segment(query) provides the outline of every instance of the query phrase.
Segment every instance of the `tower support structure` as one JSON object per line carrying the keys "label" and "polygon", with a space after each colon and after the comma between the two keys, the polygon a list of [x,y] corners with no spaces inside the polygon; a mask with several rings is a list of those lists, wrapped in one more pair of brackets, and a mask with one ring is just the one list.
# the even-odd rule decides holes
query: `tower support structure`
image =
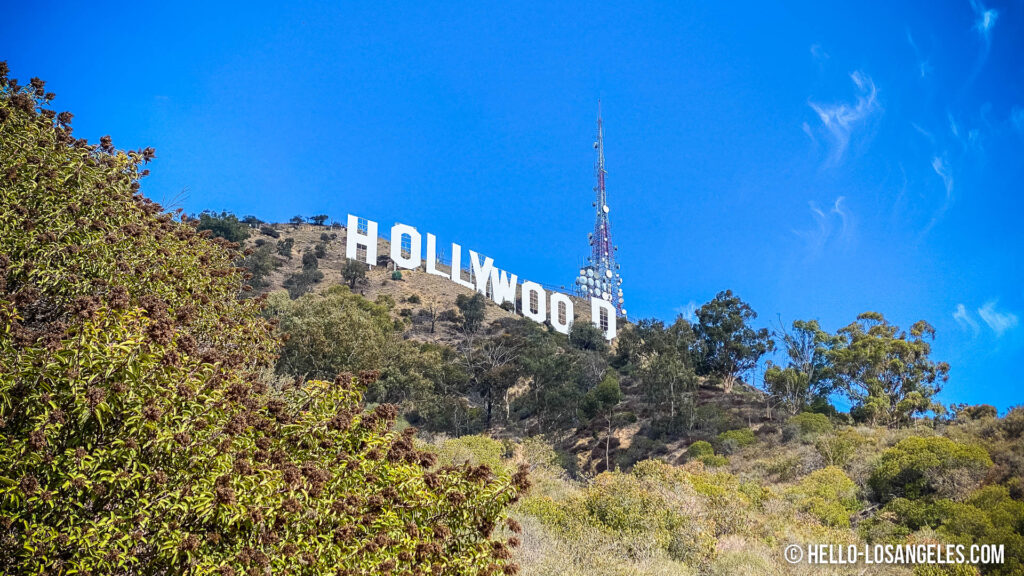
{"label": "tower support structure", "polygon": [[622,286],[622,279],[617,258],[618,247],[613,244],[609,217],[610,211],[606,188],[606,176],[604,146],[603,124],[600,102],[598,103],[597,136],[594,146],[597,156],[595,167],[596,184],[594,188],[595,198],[593,205],[595,209],[594,231],[587,236],[591,250],[575,281],[577,293],[581,296],[603,299],[613,304],[618,316],[626,316]]}

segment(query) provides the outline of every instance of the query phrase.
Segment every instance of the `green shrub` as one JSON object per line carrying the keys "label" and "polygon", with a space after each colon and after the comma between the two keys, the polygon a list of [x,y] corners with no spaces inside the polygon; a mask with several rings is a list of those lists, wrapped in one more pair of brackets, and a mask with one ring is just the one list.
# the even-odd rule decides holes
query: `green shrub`
{"label": "green shrub", "polygon": [[277,253],[282,256],[290,260],[292,257],[292,250],[294,246],[294,238],[287,238],[283,240],[278,240],[277,245]]}
{"label": "green shrub", "polygon": [[742,447],[754,444],[757,441],[753,431],[748,428],[744,428],[727,431],[720,433],[717,438],[723,452],[727,453],[731,453]]}
{"label": "green shrub", "polygon": [[843,430],[836,434],[821,435],[815,443],[815,447],[827,465],[843,467],[849,462],[858,447],[863,443],[863,439],[855,432],[851,430]]}
{"label": "green shrub", "polygon": [[726,457],[712,454],[705,454],[697,459],[706,466],[711,467],[719,467],[724,466],[728,464],[728,460]]}
{"label": "green shrub", "polygon": [[798,439],[804,442],[814,442],[820,435],[831,433],[834,429],[832,424],[827,415],[817,413],[803,412],[789,418],[783,430],[785,440]]}
{"label": "green shrub", "polygon": [[664,501],[658,493],[632,474],[612,473],[604,473],[595,478],[587,488],[584,498],[586,510],[598,521],[607,528],[618,531],[642,531],[658,527],[663,521],[662,517],[665,507]]}
{"label": "green shrub", "polygon": [[476,466],[485,465],[496,472],[506,470],[502,460],[509,453],[508,445],[484,435],[468,435],[444,440],[435,450],[438,455],[439,463],[447,465],[460,466],[467,464]]}
{"label": "green shrub", "polygon": [[1002,429],[1007,438],[1012,439],[1018,439],[1024,436],[1024,406],[1017,406],[1008,411],[1002,420]]}
{"label": "green shrub", "polygon": [[987,452],[981,446],[957,442],[944,437],[931,437],[925,438],[913,436],[901,441],[883,453],[869,480],[869,485],[880,500],[887,501],[895,497],[919,498],[935,494],[941,496],[956,498],[964,497],[981,479],[993,464]]}
{"label": "green shrub", "polygon": [[354,372],[385,367],[393,362],[395,355],[401,351],[400,336],[395,330],[388,308],[368,301],[343,286],[333,286],[320,294],[308,294],[292,301],[279,292],[270,295],[266,313],[278,320],[278,329],[284,341],[277,363],[278,372],[282,374],[304,374],[314,378],[326,379],[345,371]]}
{"label": "green shrub", "polygon": [[695,459],[707,455],[714,455],[714,449],[710,443],[706,441],[696,441],[689,446],[687,450],[687,455],[691,458]]}
{"label": "green shrub", "polygon": [[831,466],[815,471],[806,477],[796,486],[789,490],[789,494],[800,509],[815,516],[825,525],[846,528],[850,527],[850,515],[860,509],[860,503],[857,497],[858,489],[855,483],[838,467]]}
{"label": "green shrub", "polygon": [[421,302],[421,297],[417,294],[411,294],[406,300],[408,303],[413,304],[420,304]]}
{"label": "green shrub", "polygon": [[506,544],[490,537],[504,507],[527,486],[523,470],[508,478],[475,468],[429,470],[434,458],[412,446],[412,428],[400,434],[391,429],[396,409],[386,404],[365,412],[359,386],[372,383],[377,373],[298,383],[277,392],[262,379],[277,347],[254,299],[237,299],[242,280],[226,242],[209,240],[136,192],[143,162],[153,157],[152,150],[128,153],[116,150],[107,137],[95,148],[70,137],[69,115],[47,115],[41,80],[17,89],[8,82],[6,64],[0,63],[0,164],[7,170],[0,196],[0,482],[0,574],[285,574],[410,572],[425,562],[451,573],[491,573],[509,564]]}
{"label": "green shrub", "polygon": [[398,281],[402,280],[403,276],[402,272],[399,270],[394,270],[391,275],[391,279],[394,281]]}

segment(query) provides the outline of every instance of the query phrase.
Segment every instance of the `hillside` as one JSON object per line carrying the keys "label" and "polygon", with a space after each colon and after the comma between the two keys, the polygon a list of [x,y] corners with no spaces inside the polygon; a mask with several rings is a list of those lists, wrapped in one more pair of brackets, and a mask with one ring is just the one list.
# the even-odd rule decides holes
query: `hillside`
{"label": "hillside", "polygon": [[[765,418],[762,393],[740,382],[733,394],[723,395],[719,386],[702,379],[697,389],[696,402],[708,419],[716,420],[713,425],[704,424],[657,441],[651,441],[642,434],[650,427],[653,416],[643,399],[639,385],[627,378],[623,383],[624,397],[620,408],[622,424],[615,430],[612,449],[613,455],[621,455],[625,465],[644,458],[656,456],[672,463],[683,463],[687,446],[697,439],[711,439],[721,430],[731,427],[749,427],[756,430],[772,422]],[[382,238],[378,238],[378,266],[368,269],[365,279],[356,283],[354,292],[372,302],[383,296],[395,303],[389,310],[396,321],[403,321],[403,338],[458,348],[466,338],[457,321],[456,299],[459,295],[472,296],[474,292],[445,278],[426,273],[422,270],[401,270],[401,280],[391,277],[395,267],[389,262],[390,243]],[[317,265],[324,278],[309,288],[312,294],[322,293],[331,287],[346,284],[340,272],[345,263],[345,226],[277,223],[254,227],[244,243],[244,248],[255,249],[262,245],[292,242],[291,257],[274,253],[275,267],[256,292],[264,294],[286,290],[286,279],[302,271],[302,254],[314,252],[319,244],[324,249]],[[584,425],[558,438],[558,447],[576,455],[580,469],[603,469],[604,450],[596,428]],[[486,299],[484,324],[488,325],[503,320],[521,318],[521,314],[503,308]],[[514,427],[498,425],[490,433],[499,437],[517,438],[534,423],[527,420]],[[576,322],[590,322],[589,302],[573,296]],[[510,399],[530,393],[530,382],[521,380]],[[440,317],[431,333],[429,318],[432,314]],[[278,236],[274,237],[258,230],[270,227]],[[439,269],[450,272],[450,267],[440,264]]]}

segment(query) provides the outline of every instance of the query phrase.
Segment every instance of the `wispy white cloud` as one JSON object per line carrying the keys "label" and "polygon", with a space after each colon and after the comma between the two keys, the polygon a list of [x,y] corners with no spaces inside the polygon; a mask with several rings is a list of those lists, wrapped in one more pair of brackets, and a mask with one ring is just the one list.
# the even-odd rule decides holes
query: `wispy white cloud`
{"label": "wispy white cloud", "polygon": [[854,130],[860,126],[871,116],[882,109],[878,97],[878,91],[872,79],[862,71],[856,71],[849,75],[857,90],[856,101],[852,103],[844,102],[825,104],[809,100],[808,104],[814,110],[821,122],[822,127],[832,141],[833,149],[830,159],[833,163],[838,163],[844,155],[849,145]]}
{"label": "wispy white cloud", "polygon": [[942,179],[945,191],[945,195],[942,204],[933,215],[927,226],[922,230],[921,235],[927,235],[935,225],[939,223],[951,206],[953,202],[954,181],[952,168],[947,160],[944,157],[934,156],[931,164],[935,173]]}
{"label": "wispy white cloud", "polygon": [[802,122],[802,128],[803,132],[807,135],[814,144],[817,144],[817,139],[814,135],[810,126],[807,122]]}
{"label": "wispy white cloud", "polygon": [[851,231],[851,215],[849,211],[842,206],[846,198],[840,195],[835,201],[832,208],[831,213],[838,215],[840,222],[838,237],[844,240],[848,239],[848,235]]}
{"label": "wispy white cloud", "polygon": [[992,40],[992,31],[998,19],[999,14],[997,10],[988,8],[979,0],[969,0],[975,19],[974,28],[980,36],[983,44],[974,67],[965,84],[966,85],[972,84],[979,74],[985,63],[991,50]]}
{"label": "wispy white cloud", "polygon": [[927,139],[928,139],[931,144],[934,145],[936,140],[934,135],[929,131],[924,128],[915,122],[911,122],[911,126],[921,135]]}
{"label": "wispy white cloud", "polygon": [[816,202],[810,201],[808,205],[815,223],[814,228],[803,230],[793,230],[794,234],[803,239],[812,255],[818,255],[830,240],[836,240],[846,243],[850,240],[853,230],[853,216],[850,210],[844,206],[846,198],[839,195],[827,212],[818,206]]}
{"label": "wispy white cloud", "polygon": [[1001,336],[1007,331],[1018,325],[1018,317],[1014,314],[1008,311],[1003,312],[996,309],[997,301],[990,301],[977,310],[978,314],[985,323],[995,332],[997,337]]}
{"label": "wispy white cloud", "polygon": [[923,79],[930,75],[933,69],[928,60],[922,57],[921,51],[914,40],[912,35],[909,29],[906,30],[906,40],[913,50],[918,63],[918,69],[919,77]]}
{"label": "wispy white cloud", "polygon": [[954,181],[951,167],[949,165],[948,161],[941,157],[937,156],[932,158],[932,167],[935,172],[943,181],[946,192],[947,198],[951,198],[954,187]]}
{"label": "wispy white cloud", "polygon": [[976,19],[974,27],[984,39],[987,49],[991,43],[991,33],[992,29],[995,25],[999,15],[998,11],[994,9],[989,9],[984,6],[980,0],[970,0],[971,8],[975,15]]}
{"label": "wispy white cloud", "polygon": [[962,328],[967,329],[969,328],[976,336],[980,333],[980,327],[978,323],[968,311],[963,303],[958,303],[953,314],[953,317]]}
{"label": "wispy white cloud", "polygon": [[831,56],[823,49],[821,45],[816,43],[811,45],[810,50],[812,56],[816,61],[821,62],[827,61]]}
{"label": "wispy white cloud", "polygon": [[690,300],[686,305],[674,308],[675,312],[691,323],[697,319],[695,314],[698,307],[694,300]]}

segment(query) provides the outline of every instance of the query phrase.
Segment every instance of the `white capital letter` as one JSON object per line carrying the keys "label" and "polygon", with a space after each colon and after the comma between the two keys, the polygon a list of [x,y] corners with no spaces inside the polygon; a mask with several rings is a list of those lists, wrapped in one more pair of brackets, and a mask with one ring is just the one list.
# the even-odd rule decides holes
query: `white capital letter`
{"label": "white capital letter", "polygon": [[[470,249],[470,257],[473,274],[476,284],[476,288],[479,293],[486,295],[486,290],[487,284],[491,277],[494,269],[493,264],[493,259],[485,256],[484,263],[481,267],[479,260],[479,255],[474,251]],[[492,293],[494,288],[492,284]]]}
{"label": "white capital letter", "polygon": [[461,246],[452,242],[452,248],[451,277],[452,281],[463,286],[472,289],[476,288],[469,280],[464,280],[461,276]]}
{"label": "white capital letter", "polygon": [[491,272],[492,300],[500,306],[500,305],[507,301],[515,304],[515,300],[517,284],[517,276],[513,273],[510,278],[507,273],[494,267]]}
{"label": "white capital letter", "polygon": [[442,271],[439,271],[436,267],[436,238],[433,234],[427,233],[427,240],[426,272],[432,274],[444,277],[448,277],[450,275]]}
{"label": "white capital letter", "polygon": [[614,306],[609,302],[603,299],[595,297],[591,297],[591,317],[592,323],[600,329],[601,327],[601,313],[605,312],[607,321],[607,330],[604,331],[606,339],[611,340],[615,338],[616,334],[616,311]]}
{"label": "white capital letter", "polygon": [[[524,316],[539,323],[543,323],[547,320],[546,309],[547,294],[539,284],[531,281],[527,281],[522,284],[522,311]],[[537,309],[535,313],[532,307],[532,301],[534,294],[537,298]]]}
{"label": "white capital letter", "polygon": [[377,222],[367,220],[367,232],[364,234],[359,232],[358,227],[358,219],[355,215],[348,214],[347,221],[346,257],[350,259],[357,259],[357,246],[361,245],[366,248],[366,258],[365,263],[371,266],[377,265]]}
{"label": "white capital letter", "polygon": [[[553,292],[550,297],[550,320],[551,324],[556,331],[564,334],[568,334],[574,320],[574,307],[572,302],[568,295],[557,292]],[[560,308],[564,308],[565,322],[560,321]]]}
{"label": "white capital letter", "polygon": [[[391,230],[391,245],[390,252],[391,258],[396,264],[399,267],[407,269],[417,269],[421,262],[421,236],[416,229],[411,226],[402,224],[395,224]],[[410,253],[409,257],[404,257],[402,253],[402,240],[404,235],[408,235],[410,239]]]}

